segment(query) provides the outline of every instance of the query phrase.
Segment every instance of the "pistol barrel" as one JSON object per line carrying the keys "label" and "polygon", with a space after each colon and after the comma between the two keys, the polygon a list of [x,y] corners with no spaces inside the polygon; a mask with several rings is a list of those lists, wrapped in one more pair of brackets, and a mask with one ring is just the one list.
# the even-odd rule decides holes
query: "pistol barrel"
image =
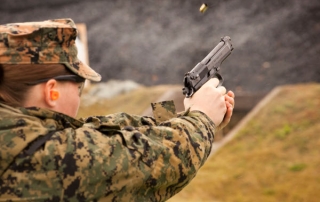
{"label": "pistol barrel", "polygon": [[214,67],[219,67],[224,60],[230,55],[233,49],[231,42],[231,38],[228,36],[224,36],[226,37],[221,38],[221,40],[217,46],[199,63],[201,63],[208,66],[209,70],[210,69]]}

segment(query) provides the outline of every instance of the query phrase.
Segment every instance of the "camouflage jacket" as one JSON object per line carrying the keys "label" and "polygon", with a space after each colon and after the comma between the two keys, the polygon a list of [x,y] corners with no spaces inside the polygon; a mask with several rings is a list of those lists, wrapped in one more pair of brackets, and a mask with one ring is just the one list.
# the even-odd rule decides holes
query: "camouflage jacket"
{"label": "camouflage jacket", "polygon": [[[158,121],[151,117],[138,116],[120,113],[103,116],[94,116],[79,120],[50,110],[37,108],[12,108],[0,103],[0,201],[124,201],[165,201],[186,186],[206,160],[210,152],[214,134],[214,124],[206,115],[198,111],[186,112],[178,116]],[[154,105],[155,115],[158,119],[167,112],[161,105]]]}

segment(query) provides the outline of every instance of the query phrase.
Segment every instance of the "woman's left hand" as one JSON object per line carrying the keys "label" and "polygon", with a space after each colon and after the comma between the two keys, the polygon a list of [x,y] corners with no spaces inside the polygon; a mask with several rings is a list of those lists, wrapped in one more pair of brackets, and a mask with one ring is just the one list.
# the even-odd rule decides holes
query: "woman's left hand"
{"label": "woman's left hand", "polygon": [[229,92],[224,95],[225,99],[225,103],[227,108],[227,110],[223,120],[219,126],[218,125],[218,130],[220,130],[226,126],[230,121],[232,116],[235,103],[234,97],[235,99],[235,94],[231,91],[227,91]]}

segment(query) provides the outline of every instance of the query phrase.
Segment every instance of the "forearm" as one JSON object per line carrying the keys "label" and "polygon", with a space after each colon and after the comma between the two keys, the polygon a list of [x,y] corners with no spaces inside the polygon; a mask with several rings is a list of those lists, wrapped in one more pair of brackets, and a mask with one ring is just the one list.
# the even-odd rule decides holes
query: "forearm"
{"label": "forearm", "polygon": [[[146,165],[144,172],[146,181],[142,184],[145,184],[142,190],[157,201],[160,198],[169,198],[178,192],[192,180],[201,166],[203,165],[210,153],[214,135],[214,125],[208,117],[200,112],[192,112],[187,115],[179,118],[175,118],[161,123],[157,126],[135,128],[139,131],[129,131],[124,137],[129,148],[139,153],[139,159]],[[139,162],[132,164],[133,167],[138,166]],[[155,190],[162,195],[155,194]],[[137,134],[144,134],[140,136]]]}
{"label": "forearm", "polygon": [[[135,194],[134,198],[145,197],[151,198],[155,201],[165,198],[169,198],[173,195],[178,192],[192,180],[199,168],[203,165],[210,153],[213,140],[215,127],[214,124],[208,116],[199,111],[187,111],[173,118],[160,122],[156,122],[153,118],[119,113],[106,116],[94,117],[87,119],[86,125],[92,127],[106,135],[101,134],[107,147],[112,149],[112,154],[105,157],[107,161],[114,159],[121,165],[121,161],[126,162],[130,162],[127,172],[113,171],[115,174],[111,179],[122,179],[125,175],[127,179],[135,179],[128,184],[125,184],[126,189]],[[111,166],[106,164],[100,166],[108,168]],[[120,169],[122,168],[117,166],[113,169]],[[101,144],[101,140],[99,140],[96,144]],[[102,158],[107,154],[101,154]]]}
{"label": "forearm", "polygon": [[[109,162],[112,158],[120,165],[129,164],[128,170],[117,166],[112,169],[112,165],[100,165],[108,170],[113,170],[113,179],[117,179],[122,186],[124,185],[121,179],[135,179],[128,184],[125,184],[126,192],[134,193],[133,197],[141,200],[145,197],[150,198],[154,201],[158,201],[169,198],[178,192],[192,180],[196,173],[206,160],[210,153],[213,140],[215,127],[213,123],[204,113],[197,111],[183,113],[177,117],[156,124],[152,118],[136,116],[132,116],[122,113],[116,114],[106,117],[102,117],[96,118],[96,122],[100,121],[100,127],[96,128],[98,130],[112,126],[114,124],[118,124],[119,129],[114,129],[114,135],[104,132],[107,135],[103,138],[106,143],[106,147],[112,149],[112,155],[101,154],[101,158],[106,158],[105,162]],[[98,138],[97,144],[101,144],[101,139]]]}

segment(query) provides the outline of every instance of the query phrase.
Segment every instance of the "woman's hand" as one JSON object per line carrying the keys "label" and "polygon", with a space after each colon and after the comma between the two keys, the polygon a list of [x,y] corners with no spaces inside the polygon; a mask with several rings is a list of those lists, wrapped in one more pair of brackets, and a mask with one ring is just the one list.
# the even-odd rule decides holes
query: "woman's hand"
{"label": "woman's hand", "polygon": [[228,93],[224,95],[225,99],[225,102],[227,109],[226,113],[223,120],[219,126],[218,127],[219,130],[225,127],[230,121],[232,116],[235,103],[235,99],[234,101],[235,96],[233,92],[232,91],[228,91]]}
{"label": "woman's hand", "polygon": [[234,94],[229,92],[226,95],[226,89],[222,86],[217,87],[220,81],[216,78],[212,78],[207,82],[190,98],[184,98],[184,105],[187,110],[190,106],[190,110],[198,110],[204,113],[213,121],[216,126],[223,126],[223,127],[229,123],[232,113],[234,102],[233,98]]}

